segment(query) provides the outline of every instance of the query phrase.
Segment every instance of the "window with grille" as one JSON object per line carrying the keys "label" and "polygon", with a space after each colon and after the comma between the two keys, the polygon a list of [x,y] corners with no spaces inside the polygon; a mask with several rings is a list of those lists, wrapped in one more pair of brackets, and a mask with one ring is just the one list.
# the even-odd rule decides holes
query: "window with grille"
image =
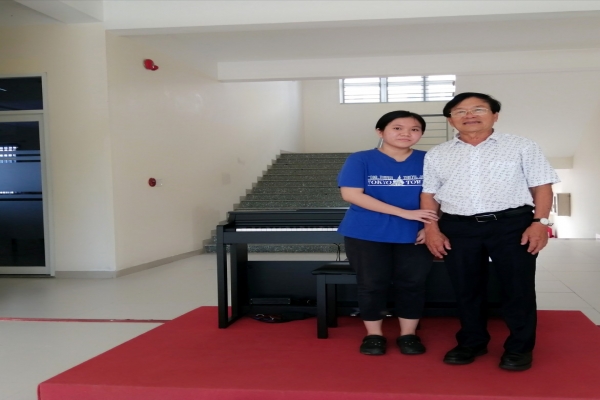
{"label": "window with grille", "polygon": [[403,77],[359,78],[340,79],[340,103],[366,103],[399,102],[441,101],[453,99],[455,91],[455,75],[433,75],[431,76],[407,76]]}

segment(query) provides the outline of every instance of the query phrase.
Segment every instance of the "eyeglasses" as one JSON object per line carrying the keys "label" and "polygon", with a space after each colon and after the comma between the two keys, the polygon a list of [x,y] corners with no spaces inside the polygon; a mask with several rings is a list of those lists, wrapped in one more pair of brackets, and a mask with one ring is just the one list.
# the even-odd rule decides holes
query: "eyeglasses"
{"label": "eyeglasses", "polygon": [[449,114],[453,117],[464,117],[469,113],[476,116],[483,115],[487,114],[490,110],[486,108],[473,108],[475,109],[467,110],[462,109],[453,111]]}

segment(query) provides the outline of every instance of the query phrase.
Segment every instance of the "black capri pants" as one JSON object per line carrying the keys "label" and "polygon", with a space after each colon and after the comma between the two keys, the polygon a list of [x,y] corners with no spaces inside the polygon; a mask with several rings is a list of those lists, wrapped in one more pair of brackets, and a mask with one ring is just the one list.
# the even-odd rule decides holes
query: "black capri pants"
{"label": "black capri pants", "polygon": [[345,249],[350,265],[357,272],[358,294],[358,303],[362,320],[367,321],[377,321],[383,319],[388,312],[387,303],[390,293],[395,305],[394,312],[395,317],[409,319],[418,319],[422,317],[425,300],[425,290],[426,280],[433,263],[433,257],[425,245],[416,245],[412,243],[391,243],[377,242],[345,237]]}

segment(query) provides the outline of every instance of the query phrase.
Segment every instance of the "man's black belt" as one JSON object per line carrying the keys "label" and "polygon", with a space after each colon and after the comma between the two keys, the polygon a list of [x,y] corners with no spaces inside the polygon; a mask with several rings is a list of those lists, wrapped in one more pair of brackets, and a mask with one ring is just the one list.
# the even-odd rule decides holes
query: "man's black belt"
{"label": "man's black belt", "polygon": [[501,211],[494,212],[490,213],[482,213],[469,216],[458,215],[443,213],[442,219],[468,221],[487,222],[516,216],[528,213],[532,213],[534,207],[527,205],[516,208],[513,208]]}

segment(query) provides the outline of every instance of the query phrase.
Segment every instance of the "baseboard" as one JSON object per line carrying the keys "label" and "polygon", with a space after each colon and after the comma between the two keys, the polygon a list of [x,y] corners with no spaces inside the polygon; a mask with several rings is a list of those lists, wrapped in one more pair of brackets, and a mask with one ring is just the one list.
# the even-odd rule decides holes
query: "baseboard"
{"label": "baseboard", "polygon": [[116,271],[116,277],[124,276],[127,275],[156,267],[173,262],[201,254],[203,250],[200,249],[189,252],[161,259],[131,267]]}
{"label": "baseboard", "polygon": [[116,277],[116,271],[55,271],[54,277],[60,279],[107,279]]}
{"label": "baseboard", "polygon": [[131,274],[153,268],[190,257],[201,254],[203,250],[201,249],[165,258],[142,264],[115,271],[55,271],[55,278],[64,279],[106,279],[115,278]]}

